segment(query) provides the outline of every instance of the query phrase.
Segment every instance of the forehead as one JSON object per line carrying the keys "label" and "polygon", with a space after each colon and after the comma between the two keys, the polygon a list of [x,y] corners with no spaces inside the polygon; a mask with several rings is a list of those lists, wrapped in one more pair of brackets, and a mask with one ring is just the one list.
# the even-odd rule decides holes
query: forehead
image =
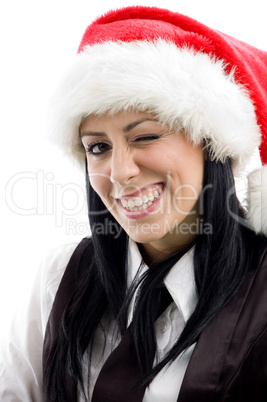
{"label": "forehead", "polygon": [[121,129],[127,127],[131,128],[131,124],[138,122],[149,122],[159,124],[159,121],[156,116],[150,113],[141,112],[135,111],[129,111],[125,112],[121,112],[111,115],[107,114],[99,115],[90,115],[84,118],[80,126],[80,131],[87,130],[92,128],[96,129],[100,128],[113,126]]}

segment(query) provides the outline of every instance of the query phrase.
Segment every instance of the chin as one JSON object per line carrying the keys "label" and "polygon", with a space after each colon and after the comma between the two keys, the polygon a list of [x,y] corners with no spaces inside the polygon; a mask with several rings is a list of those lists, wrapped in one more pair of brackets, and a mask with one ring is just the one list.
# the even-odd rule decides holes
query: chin
{"label": "chin", "polygon": [[148,243],[159,240],[164,236],[164,233],[161,233],[159,228],[156,227],[156,224],[154,228],[151,228],[151,225],[140,225],[139,227],[134,230],[129,230],[125,229],[130,239],[138,243],[143,244]]}

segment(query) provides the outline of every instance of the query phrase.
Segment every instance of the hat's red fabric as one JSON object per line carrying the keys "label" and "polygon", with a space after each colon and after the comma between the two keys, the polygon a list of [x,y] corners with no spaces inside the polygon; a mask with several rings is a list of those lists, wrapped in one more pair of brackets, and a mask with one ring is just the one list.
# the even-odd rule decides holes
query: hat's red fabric
{"label": "hat's red fabric", "polygon": [[121,41],[125,42],[140,41],[152,41],[160,38],[170,42],[174,43],[179,47],[192,47],[197,51],[201,51],[225,61],[229,72],[234,68],[236,81],[244,86],[249,93],[249,95],[254,104],[258,123],[261,128],[262,140],[260,151],[262,163],[267,165],[267,53],[252,46],[206,26],[189,17],[167,10],[150,7],[137,6],[135,7],[128,7],[114,11],[111,11],[97,19],[86,29],[78,50],[78,53],[82,52],[85,47],[108,41]]}

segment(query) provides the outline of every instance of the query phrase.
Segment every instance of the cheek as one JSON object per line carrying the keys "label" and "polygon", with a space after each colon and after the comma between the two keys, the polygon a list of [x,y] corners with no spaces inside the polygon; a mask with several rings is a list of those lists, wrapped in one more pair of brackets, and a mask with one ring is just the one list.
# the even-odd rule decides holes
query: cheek
{"label": "cheek", "polygon": [[108,192],[109,188],[109,180],[106,179],[108,178],[103,177],[103,175],[99,173],[94,173],[90,172],[89,177],[90,183],[92,187],[95,191],[100,197],[101,199],[105,198]]}
{"label": "cheek", "polygon": [[193,183],[195,183],[197,189],[200,191],[203,184],[204,172],[204,164],[205,162],[204,153],[202,149],[198,148],[199,149],[194,149],[192,161],[192,165],[193,167],[189,172],[190,179],[191,179]]}
{"label": "cheek", "polygon": [[93,188],[98,195],[102,198],[105,194],[107,191],[108,187],[110,183],[109,177],[105,172],[102,166],[98,164],[90,162],[87,159],[87,167],[89,178],[90,183]]}
{"label": "cheek", "polygon": [[172,170],[171,164],[172,164],[170,156],[170,149],[165,150],[165,148],[161,146],[162,147],[154,147],[148,151],[144,150],[140,151],[136,159],[137,164],[142,167],[144,172],[147,168],[149,172],[153,174],[162,176],[163,180],[168,175],[168,171]]}
{"label": "cheek", "polygon": [[[179,198],[185,203],[191,205],[192,202],[197,200],[201,191],[203,183],[204,169],[204,156],[202,148],[189,146],[187,144],[182,148],[182,152],[177,153],[176,159],[173,159],[173,163],[170,169],[174,178],[174,183],[173,183],[176,188],[172,190],[175,192],[175,199]],[[185,200],[188,196],[188,201]]]}
{"label": "cheek", "polygon": [[202,183],[204,170],[204,153],[202,147],[198,146],[194,147],[191,143],[186,141],[181,148],[177,160],[181,167],[181,171],[191,184],[192,183]]}

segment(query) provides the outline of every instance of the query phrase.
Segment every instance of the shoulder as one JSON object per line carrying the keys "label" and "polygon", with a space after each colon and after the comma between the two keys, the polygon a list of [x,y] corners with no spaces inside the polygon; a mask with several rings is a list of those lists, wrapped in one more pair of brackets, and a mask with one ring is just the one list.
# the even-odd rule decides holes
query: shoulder
{"label": "shoulder", "polygon": [[[250,246],[252,249],[251,270],[256,272],[255,273],[255,279],[262,276],[263,275],[267,275],[267,237],[263,236],[256,236],[254,240]],[[267,276],[266,279],[267,281]]]}
{"label": "shoulder", "polygon": [[0,342],[0,400],[33,401],[42,401],[42,352],[46,326],[48,319],[58,287],[69,260],[77,246],[76,242],[63,245],[59,246],[50,250],[43,258],[29,292],[25,295],[25,299],[21,300],[16,312],[11,322],[6,335]]}
{"label": "shoulder", "polygon": [[41,309],[42,313],[43,327],[45,327],[60,283],[70,259],[78,245],[79,244],[75,242],[57,246],[49,250],[44,256],[41,262],[39,273],[39,282],[41,297]]}
{"label": "shoulder", "polygon": [[77,267],[85,265],[79,262],[88,261],[92,258],[92,242],[90,238],[85,238],[78,242],[74,242],[55,247],[48,252],[43,259],[41,265],[41,283],[42,295],[41,299],[43,304],[42,309],[44,315],[44,319],[47,320],[50,312],[57,292],[63,277],[66,273],[68,265],[72,270],[75,265]]}
{"label": "shoulder", "polygon": [[[244,315],[248,321],[248,325],[256,320],[257,322],[261,321],[262,325],[265,326],[267,322],[267,310],[265,307],[267,295],[267,237],[256,235],[249,245],[251,248],[250,268],[246,277],[239,290],[230,303],[235,306],[237,306],[237,300],[240,300],[240,309],[242,305],[242,313],[239,319]],[[254,316],[252,320],[249,313],[249,312]]]}
{"label": "shoulder", "polygon": [[41,271],[43,284],[47,288],[53,287],[55,285],[60,281],[67,265],[75,249],[77,248],[78,244],[73,242],[55,247],[55,248],[51,249],[46,253],[41,262],[41,268],[40,266]]}
{"label": "shoulder", "polygon": [[[229,380],[224,393],[225,398],[235,395],[237,398],[232,400],[261,401],[266,399],[267,364],[266,360],[267,350],[267,310],[266,306],[267,294],[267,238],[263,237],[257,237],[252,262],[253,266],[249,278],[229,306],[232,310],[236,319],[231,338],[231,346],[228,350],[225,360],[224,375]],[[227,320],[223,320],[226,326]],[[263,389],[265,393],[263,398]],[[228,319],[231,318],[229,313]]]}
{"label": "shoulder", "polygon": [[[206,327],[201,334],[191,360],[190,370],[187,376],[190,380],[195,379],[196,383],[211,381],[210,373],[212,372],[214,391],[220,395],[220,400],[239,401],[262,401],[258,396],[265,386],[267,379],[266,363],[267,347],[267,310],[266,306],[267,294],[267,238],[256,236],[251,238],[247,246],[251,248],[251,266],[246,278],[230,301],[213,319]],[[253,397],[248,396],[251,391]],[[188,385],[188,378],[186,384]]]}

